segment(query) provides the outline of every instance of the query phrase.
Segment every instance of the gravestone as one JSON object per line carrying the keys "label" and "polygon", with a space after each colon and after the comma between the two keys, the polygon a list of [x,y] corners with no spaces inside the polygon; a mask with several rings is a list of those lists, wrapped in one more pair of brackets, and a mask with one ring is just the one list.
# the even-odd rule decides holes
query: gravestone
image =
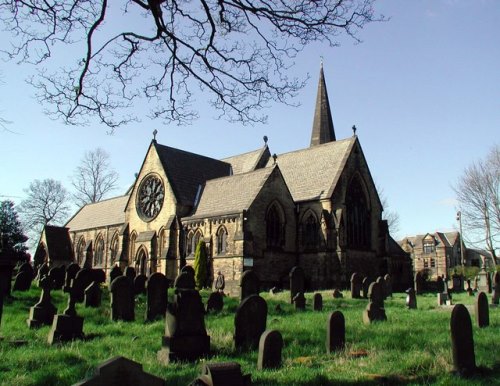
{"label": "gravestone", "polygon": [[58,314],[54,316],[53,322],[48,337],[48,343],[52,344],[60,342],[64,342],[84,338],[83,328],[84,318],[77,315],[75,306],[76,300],[72,289],[69,293],[68,304],[67,308],[64,310],[63,314]]}
{"label": "gravestone", "polygon": [[212,292],[209,296],[207,301],[206,310],[207,313],[212,312],[220,312],[223,308],[224,303],[223,298],[223,296],[221,292]]}
{"label": "gravestone", "polygon": [[253,270],[247,270],[241,275],[240,284],[241,289],[240,300],[243,300],[249,296],[254,295],[258,295],[260,291],[260,281],[258,277]]}
{"label": "gravestone", "polygon": [[134,268],[130,266],[127,266],[124,271],[124,274],[123,274],[130,282],[133,285],[134,278],[136,277],[136,272]]}
{"label": "gravestone", "polygon": [[487,296],[484,292],[480,292],[476,298],[475,307],[475,315],[477,323],[479,328],[481,328],[489,326],[489,308]]}
{"label": "gravestone", "polygon": [[376,282],[370,284],[368,298],[369,296],[369,303],[363,313],[363,320],[365,324],[369,324],[375,321],[383,321],[387,320],[384,307],[384,302],[383,298],[382,289],[380,288],[381,284]]}
{"label": "gravestone", "polygon": [[368,298],[368,293],[369,287],[371,283],[369,278],[368,277],[364,277],[362,281],[362,297],[366,299]]}
{"label": "gravestone", "polygon": [[120,320],[127,321],[133,321],[135,318],[135,312],[134,289],[130,279],[125,276],[119,276],[110,284],[111,302],[111,319],[114,321]]}
{"label": "gravestone", "polygon": [[32,266],[29,262],[25,262],[21,264],[19,268],[18,273],[22,272],[26,272],[30,274],[31,278],[31,280],[33,280],[35,276],[35,274],[34,270]]}
{"label": "gravestone", "polygon": [[251,375],[243,375],[241,371],[241,366],[235,362],[224,362],[222,363],[207,363],[202,365],[201,375],[189,386],[252,386],[251,378]]}
{"label": "gravestone", "polygon": [[390,275],[388,274],[387,273],[384,277],[385,285],[385,294],[386,298],[389,297],[393,298],[392,297],[393,292],[392,285],[392,279]]}
{"label": "gravestone", "polygon": [[417,272],[415,275],[414,283],[414,287],[416,295],[419,295],[423,293],[424,291],[425,284],[425,280],[423,275],[421,272]]}
{"label": "gravestone", "polygon": [[406,305],[408,309],[417,309],[417,300],[414,288],[411,287],[406,290],[407,295],[406,298]]}
{"label": "gravestone", "polygon": [[351,296],[354,300],[355,299],[361,298],[362,280],[362,279],[361,275],[355,272],[356,273],[353,273],[350,280],[351,288]]}
{"label": "gravestone", "polygon": [[266,328],[267,320],[267,304],[265,300],[258,295],[250,295],[241,302],[236,310],[235,321],[235,329],[234,340],[236,349],[256,349],[258,346],[260,337]]}
{"label": "gravestone", "polygon": [[383,299],[384,301],[387,297],[386,290],[386,284],[384,279],[382,276],[378,276],[376,282],[380,284],[380,291]]}
{"label": "gravestone", "polygon": [[466,291],[469,296],[474,296],[474,293],[471,287],[471,280],[469,279],[466,281],[467,285]]}
{"label": "gravestone", "polygon": [[183,272],[190,274],[194,279],[195,275],[195,271],[193,267],[189,265],[185,265],[185,266],[181,268],[180,273],[185,273]]}
{"label": "gravestone", "polygon": [[313,310],[316,311],[322,311],[323,309],[323,299],[321,294],[319,293],[315,293],[313,297]]}
{"label": "gravestone", "polygon": [[97,368],[93,377],[89,379],[76,384],[72,386],[136,386],[140,385],[155,386],[166,386],[166,381],[149,373],[145,373],[141,364],[126,358],[118,356],[110,359],[100,364]]}
{"label": "gravestone", "polygon": [[14,291],[27,291],[30,289],[33,277],[31,276],[33,275],[26,271],[20,271],[15,277],[14,281],[13,290]]}
{"label": "gravestone", "polygon": [[9,262],[5,262],[3,265],[1,261],[0,262],[0,292],[3,297],[10,297],[11,295],[12,279],[13,269]]}
{"label": "gravestone", "polygon": [[444,291],[444,282],[442,277],[438,275],[436,283],[437,291],[439,293],[445,292]]}
{"label": "gravestone", "polygon": [[176,278],[174,282],[174,288],[181,289],[195,289],[195,281],[194,276],[190,274],[191,273],[184,271],[185,272],[181,272]]}
{"label": "gravestone", "polygon": [[294,266],[291,270],[289,274],[290,286],[290,300],[293,305],[293,300],[296,295],[300,292],[305,293],[305,275],[303,269],[298,266]]}
{"label": "gravestone", "polygon": [[451,300],[449,297],[447,292],[437,293],[437,305],[440,306],[450,304],[451,306]]}
{"label": "gravestone", "polygon": [[49,268],[48,264],[44,262],[44,263],[40,265],[37,272],[36,281],[40,282],[40,281],[44,276],[48,275],[50,269]]}
{"label": "gravestone", "polygon": [[63,290],[64,292],[69,293],[71,289],[72,285],[72,282],[76,276],[76,274],[80,271],[80,267],[77,263],[72,263],[67,267],[65,277],[65,284]]}
{"label": "gravestone", "polygon": [[474,279],[474,284],[473,291],[476,292],[478,291],[478,280],[479,280],[477,276]]}
{"label": "gravestone", "polygon": [[77,303],[82,303],[84,300],[84,292],[87,287],[93,282],[93,274],[92,270],[87,268],[83,268],[78,272],[72,282],[71,288],[72,286],[71,292]]}
{"label": "gravestone", "polygon": [[306,306],[306,300],[304,294],[305,293],[300,292],[296,294],[293,300],[294,305],[296,310],[301,310],[301,311],[305,310]]}
{"label": "gravestone", "polygon": [[[210,348],[210,338],[207,334],[205,326],[204,317],[205,312],[200,294],[194,289],[188,289],[176,288],[172,302],[167,305],[165,334],[162,340],[162,348],[157,354],[157,359],[165,365],[172,361],[181,360],[193,361],[209,354]],[[180,276],[186,275],[191,276],[188,272],[182,272]]]}
{"label": "gravestone", "polygon": [[452,288],[453,292],[461,292],[464,290],[463,281],[463,277],[456,272],[454,272],[454,273],[452,276]]}
{"label": "gravestone", "polygon": [[110,274],[110,283],[112,283],[115,278],[121,276],[123,274],[120,268],[116,265],[111,269]]}
{"label": "gravestone", "polygon": [[135,295],[144,294],[146,289],[146,286],[147,276],[142,274],[140,274],[135,277],[133,282]]}
{"label": "gravestone", "polygon": [[106,275],[104,270],[99,268],[94,268],[93,270],[92,268],[93,277],[93,281],[95,281],[99,284],[107,282],[106,281]]}
{"label": "gravestone", "polygon": [[100,286],[97,281],[94,281],[85,289],[84,294],[84,303],[85,307],[89,307],[96,308],[100,307],[101,303],[102,292]]}
{"label": "gravestone", "polygon": [[40,281],[39,284],[42,290],[39,302],[30,308],[29,318],[27,321],[28,326],[31,328],[37,328],[43,325],[51,325],[53,321],[54,316],[57,311],[56,307],[52,304],[50,291],[51,291],[53,283],[45,274]]}
{"label": "gravestone", "polygon": [[64,266],[58,266],[60,267],[55,267],[50,269],[48,273],[48,277],[52,282],[52,288],[56,290],[58,290],[62,289],[64,285],[66,272]]}
{"label": "gravestone", "polygon": [[223,293],[225,288],[225,278],[221,271],[218,271],[217,277],[215,281],[215,289],[218,293],[219,292]]}
{"label": "gravestone", "polygon": [[343,313],[339,311],[333,311],[329,316],[327,323],[326,349],[328,354],[332,353],[336,351],[343,350],[345,346],[345,319]]}
{"label": "gravestone", "polygon": [[451,313],[450,326],[451,332],[452,354],[454,370],[461,376],[470,376],[476,371],[472,323],[469,313],[466,307],[461,304],[456,304]]}
{"label": "gravestone", "polygon": [[486,271],[484,263],[483,262],[483,266],[479,272],[477,276],[477,287],[478,291],[481,291],[486,293],[490,293],[491,291],[491,278],[488,272]]}
{"label": "gravestone", "polygon": [[497,305],[499,304],[500,294],[500,272],[496,271],[494,275],[493,276],[492,283],[493,287],[492,298],[491,304]]}
{"label": "gravestone", "polygon": [[282,359],[283,338],[280,332],[276,330],[266,330],[261,336],[259,342],[258,358],[257,367],[258,370],[278,368],[281,367]]}
{"label": "gravestone", "polygon": [[168,301],[168,279],[162,273],[156,272],[151,275],[148,279],[146,287],[147,302],[146,321],[152,321],[159,317],[164,317],[166,312]]}
{"label": "gravestone", "polygon": [[338,289],[334,289],[333,293],[332,294],[333,298],[337,299],[339,298],[343,298],[343,294]]}

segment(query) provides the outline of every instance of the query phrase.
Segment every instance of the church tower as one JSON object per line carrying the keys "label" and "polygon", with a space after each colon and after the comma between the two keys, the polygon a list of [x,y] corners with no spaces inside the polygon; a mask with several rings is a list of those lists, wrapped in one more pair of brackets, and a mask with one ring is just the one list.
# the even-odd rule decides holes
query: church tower
{"label": "church tower", "polygon": [[333,123],[327,92],[323,69],[323,64],[321,64],[320,74],[317,95],[315,111],[312,131],[310,147],[316,146],[322,144],[335,141],[336,140]]}

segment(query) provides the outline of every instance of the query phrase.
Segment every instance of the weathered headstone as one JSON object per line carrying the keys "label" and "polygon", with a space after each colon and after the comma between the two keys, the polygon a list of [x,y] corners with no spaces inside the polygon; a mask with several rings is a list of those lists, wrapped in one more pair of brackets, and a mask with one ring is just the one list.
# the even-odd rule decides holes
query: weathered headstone
{"label": "weathered headstone", "polygon": [[100,307],[101,303],[101,299],[102,293],[100,286],[97,281],[94,281],[85,289],[84,294],[84,303],[85,307],[89,307],[96,308]]}
{"label": "weathered headstone", "polygon": [[445,292],[444,291],[444,282],[442,277],[438,275],[436,283],[437,291],[439,293]]}
{"label": "weathered headstone", "polygon": [[206,313],[213,312],[220,312],[223,308],[224,303],[223,298],[223,296],[221,292],[214,292],[209,295],[207,302],[206,309]]}
{"label": "weathered headstone", "polygon": [[290,286],[290,302],[292,303],[295,296],[300,292],[305,293],[305,276],[304,271],[300,266],[296,266],[291,269],[289,274]]}
{"label": "weathered headstone", "polygon": [[147,276],[142,274],[140,274],[135,277],[133,282],[134,286],[134,291],[136,295],[143,294],[145,293],[146,287]]}
{"label": "weathered headstone", "polygon": [[203,385],[210,386],[252,386],[251,375],[243,375],[241,371],[241,366],[235,362],[225,362],[223,363],[207,363],[202,365],[201,375],[189,386],[199,386]]}
{"label": "weathered headstone", "polygon": [[166,381],[149,373],[144,372],[141,364],[124,357],[114,357],[102,363],[98,366],[94,376],[89,379],[73,385],[74,386],[102,386],[106,385],[113,386],[135,386],[139,385],[156,386],[166,386]]}
{"label": "weathered headstone", "polygon": [[379,276],[376,281],[376,282],[380,284],[380,292],[383,299],[384,301],[387,297],[386,290],[386,284],[384,278],[381,276]]}
{"label": "weathered headstone", "polygon": [[133,281],[136,276],[136,272],[134,268],[130,266],[127,266],[124,271],[124,276],[129,279],[130,282],[133,286]]}
{"label": "weathered headstone", "polygon": [[336,289],[335,288],[332,294],[333,298],[337,299],[339,298],[343,298],[343,295],[340,290]]}
{"label": "weathered headstone", "polygon": [[478,326],[481,328],[489,326],[489,308],[487,296],[484,292],[480,292],[476,298],[475,307],[475,315]]}
{"label": "weathered headstone", "polygon": [[53,321],[54,316],[57,311],[56,307],[52,304],[50,291],[51,291],[53,283],[47,276],[42,276],[42,278],[39,283],[39,284],[42,289],[42,291],[39,302],[32,307],[30,309],[29,319],[27,321],[29,328],[37,328],[43,325],[51,325]]}
{"label": "weathered headstone", "polygon": [[491,304],[499,305],[500,293],[500,272],[496,271],[493,276],[492,283],[493,287],[492,298]]}
{"label": "weathered headstone", "polygon": [[345,319],[343,313],[339,311],[333,311],[329,316],[327,322],[327,326],[326,349],[328,354],[336,351],[343,350],[345,346]]}
{"label": "weathered headstone", "polygon": [[281,367],[282,359],[283,338],[280,332],[276,330],[266,330],[261,336],[259,342],[258,358],[257,367],[258,370],[267,369],[277,368]]}
{"label": "weathered headstone", "polygon": [[87,268],[83,268],[78,272],[72,282],[72,286],[71,292],[74,298],[77,303],[82,303],[84,300],[84,292],[87,287],[93,282],[93,274],[92,270]]}
{"label": "weathered headstone", "polygon": [[439,306],[451,304],[451,300],[447,292],[437,293],[437,305]]}
{"label": "weathered headstone", "polygon": [[382,291],[380,283],[375,282],[370,284],[368,298],[369,296],[369,303],[363,313],[363,320],[365,324],[369,324],[375,321],[383,321],[387,320],[384,307],[384,303]]}
{"label": "weathered headstone", "polygon": [[368,277],[364,277],[362,281],[362,297],[366,299],[368,298],[368,293],[369,287],[371,283],[370,279]]}
{"label": "weathered headstone", "polygon": [[111,298],[111,319],[114,320],[133,321],[135,318],[135,312],[134,289],[130,279],[124,276],[119,276],[111,284],[110,288]]}
{"label": "weathered headstone", "polygon": [[159,317],[164,317],[166,312],[168,301],[168,279],[162,273],[156,272],[151,275],[148,279],[146,287],[147,303],[146,320],[152,321]]}
{"label": "weathered headstone", "polygon": [[13,288],[14,291],[27,291],[30,289],[32,281],[34,277],[34,272],[32,267],[30,263],[24,262],[20,267],[18,273],[15,277]]}
{"label": "weathered headstone", "polygon": [[[167,305],[165,334],[162,341],[162,349],[157,353],[157,357],[160,362],[167,364],[171,361],[180,360],[194,361],[208,354],[210,350],[210,338],[207,334],[205,326],[204,317],[205,312],[200,294],[194,289],[184,289],[176,288],[172,302]],[[186,275],[190,276],[189,273],[184,272],[178,276]]]}
{"label": "weathered headstone", "polygon": [[174,288],[181,289],[195,289],[195,281],[194,276],[190,274],[191,273],[184,271],[185,272],[181,272],[176,278],[174,282]]}
{"label": "weathered headstone", "polygon": [[466,281],[467,285],[466,291],[469,296],[474,296],[474,293],[472,288],[471,287],[471,280],[469,279]]}
{"label": "weathered headstone", "polygon": [[425,280],[423,275],[421,272],[417,272],[415,275],[414,284],[415,293],[418,295],[422,294],[424,292]]}
{"label": "weathered headstone", "polygon": [[220,270],[217,275],[217,277],[215,281],[215,290],[219,292],[223,293],[225,288],[225,278],[223,274],[222,274]]}
{"label": "weathered headstone", "polygon": [[113,282],[114,279],[119,276],[123,276],[121,275],[123,274],[120,268],[116,265],[111,269],[110,274],[110,279],[109,277],[110,283]]}
{"label": "weathered headstone", "polygon": [[72,287],[72,283],[76,276],[76,275],[80,270],[80,266],[75,263],[71,263],[66,269],[65,280],[65,284],[63,290],[64,292],[68,293],[70,292]]}
{"label": "weathered headstone", "polygon": [[84,318],[77,315],[75,306],[76,302],[76,299],[71,289],[69,294],[68,305],[63,314],[58,314],[54,316],[53,322],[48,337],[48,343],[51,344],[84,338],[83,328]]}
{"label": "weathered headstone", "polygon": [[316,311],[322,311],[323,309],[323,299],[321,294],[319,293],[315,293],[313,297],[313,310]]}
{"label": "weathered headstone", "polygon": [[392,287],[392,279],[390,275],[388,274],[387,273],[384,277],[385,287],[385,294],[386,298],[389,297],[393,298],[392,297],[393,290]]}
{"label": "weathered headstone", "polygon": [[293,300],[294,305],[296,310],[305,310],[306,306],[306,300],[304,294],[305,293],[300,292],[296,294]]}
{"label": "weathered headstone", "polygon": [[267,303],[263,298],[257,295],[250,295],[241,302],[236,311],[235,320],[235,330],[234,339],[236,349],[244,349],[248,348],[255,349],[258,347],[260,337],[266,328],[267,320]]}
{"label": "weathered headstone", "polygon": [[463,280],[463,276],[457,273],[457,272],[454,272],[453,276],[452,274],[452,288],[453,292],[462,292],[464,289]]}
{"label": "weathered headstone", "polygon": [[31,280],[33,280],[35,276],[35,274],[34,270],[32,266],[29,262],[25,262],[21,264],[19,268],[18,273],[22,272],[26,272],[30,274],[31,278]]}
{"label": "weathered headstone", "polygon": [[483,266],[479,272],[477,276],[477,287],[478,291],[481,291],[486,293],[490,293],[491,291],[491,278],[488,272],[487,272],[483,262]]}
{"label": "weathered headstone", "polygon": [[355,299],[361,298],[362,280],[362,279],[361,275],[355,272],[356,273],[353,273],[350,280],[351,288],[351,296],[354,300]]}
{"label": "weathered headstone", "polygon": [[48,275],[50,269],[49,268],[48,264],[44,262],[44,263],[40,265],[37,272],[36,281],[40,282],[40,281],[44,276]]}
{"label": "weathered headstone", "polygon": [[253,295],[258,295],[260,291],[260,281],[258,277],[253,270],[247,270],[241,275],[240,282],[241,291],[240,298],[241,301],[247,297]]}
{"label": "weathered headstone", "polygon": [[58,266],[60,267],[55,267],[50,269],[48,273],[48,277],[52,282],[52,288],[56,290],[58,290],[62,289],[64,285],[66,272],[64,266]]}
{"label": "weathered headstone", "polygon": [[467,308],[461,304],[456,304],[451,313],[450,326],[451,332],[452,354],[454,370],[460,375],[465,376],[471,376],[476,370],[474,347],[472,325],[471,319]]}
{"label": "weathered headstone", "polygon": [[185,273],[183,272],[190,274],[194,279],[195,275],[195,271],[193,267],[189,265],[185,265],[185,266],[181,268],[180,273]]}
{"label": "weathered headstone", "polygon": [[406,298],[406,305],[408,309],[417,309],[417,300],[414,288],[411,287],[406,290],[407,295]]}
{"label": "weathered headstone", "polygon": [[92,268],[93,277],[93,281],[95,281],[99,284],[107,282],[106,281],[106,275],[104,270],[99,268],[94,268],[93,270]]}

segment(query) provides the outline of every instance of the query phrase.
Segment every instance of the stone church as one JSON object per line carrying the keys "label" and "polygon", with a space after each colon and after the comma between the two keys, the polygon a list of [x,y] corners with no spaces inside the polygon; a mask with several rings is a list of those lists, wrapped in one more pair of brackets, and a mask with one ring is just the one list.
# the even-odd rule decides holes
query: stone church
{"label": "stone church", "polygon": [[[133,266],[140,273],[162,272],[173,281],[183,264],[193,264],[195,247],[200,239],[205,240],[208,251],[211,280],[220,271],[225,276],[227,292],[237,295],[240,276],[246,270],[253,269],[266,289],[275,286],[286,287],[291,267],[300,266],[304,269],[309,289],[346,286],[352,273],[357,272],[375,278],[386,273],[392,274],[395,288],[406,289],[412,279],[411,259],[390,236],[386,220],[382,220],[383,208],[358,138],[355,134],[350,138],[336,139],[324,76],[321,68],[310,144],[307,148],[273,156],[264,137],[264,147],[220,160],[159,144],[155,139],[151,142],[134,184],[124,195],[82,207],[59,232],[68,234],[72,258],[80,264],[108,270],[115,265],[122,267]],[[50,262],[50,241],[43,233],[37,252]]]}

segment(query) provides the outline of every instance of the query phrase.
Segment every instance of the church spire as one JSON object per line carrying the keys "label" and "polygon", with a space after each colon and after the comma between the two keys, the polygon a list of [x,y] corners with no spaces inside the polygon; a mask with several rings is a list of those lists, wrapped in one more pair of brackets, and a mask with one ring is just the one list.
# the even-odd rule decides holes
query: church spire
{"label": "church spire", "polygon": [[321,62],[320,74],[317,95],[315,111],[311,139],[310,147],[318,145],[336,140],[333,123],[327,92],[323,69],[323,63]]}

